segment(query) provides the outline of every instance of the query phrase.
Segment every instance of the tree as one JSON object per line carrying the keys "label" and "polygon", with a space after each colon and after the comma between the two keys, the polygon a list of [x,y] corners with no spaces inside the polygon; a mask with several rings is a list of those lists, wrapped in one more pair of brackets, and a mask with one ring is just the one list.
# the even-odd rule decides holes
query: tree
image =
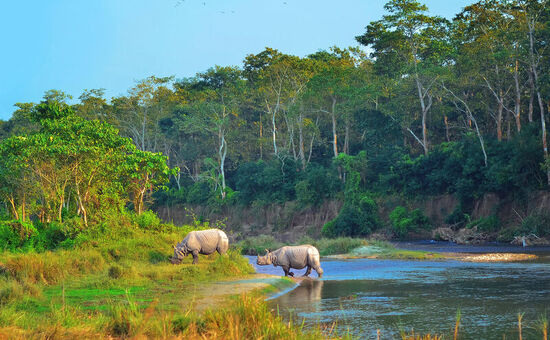
{"label": "tree", "polygon": [[422,147],[426,155],[429,150],[427,124],[428,114],[433,104],[433,86],[441,69],[447,61],[450,50],[448,39],[448,21],[440,17],[426,15],[428,8],[415,0],[391,0],[383,7],[390,13],[381,20],[372,22],[368,25],[364,34],[355,38],[358,42],[373,49],[372,57],[376,59],[376,66],[380,72],[400,79],[406,82],[411,80],[416,88],[417,99],[420,105],[422,140],[409,128],[407,129]]}
{"label": "tree", "polygon": [[236,68],[219,66],[200,74],[197,78],[187,80],[186,87],[192,94],[193,99],[187,106],[189,113],[181,117],[179,124],[184,131],[204,134],[215,139],[218,175],[213,178],[216,191],[219,187],[221,199],[225,199],[227,188],[225,174],[226,160],[228,152],[228,136],[231,132],[231,128],[236,126],[236,121],[239,115],[239,103],[243,94],[243,82],[240,71]]}
{"label": "tree", "polygon": [[[281,151],[278,142],[278,135],[283,135],[282,124],[286,124],[287,134],[285,152],[294,151],[294,124],[289,119],[290,112],[297,103],[299,97],[306,88],[307,83],[312,75],[311,63],[306,59],[284,54],[274,49],[267,48],[262,52],[256,55],[248,55],[244,62],[244,76],[253,83],[257,91],[258,104],[270,118],[273,152],[276,157],[282,159],[286,153]],[[261,123],[259,130],[263,130]],[[283,122],[278,121],[283,117]]]}

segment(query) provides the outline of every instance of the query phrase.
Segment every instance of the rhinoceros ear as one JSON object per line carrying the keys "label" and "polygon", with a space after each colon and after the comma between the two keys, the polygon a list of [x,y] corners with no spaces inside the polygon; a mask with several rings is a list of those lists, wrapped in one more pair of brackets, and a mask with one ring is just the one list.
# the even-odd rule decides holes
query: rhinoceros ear
{"label": "rhinoceros ear", "polygon": [[174,244],[173,247],[174,251],[176,248],[176,246]]}
{"label": "rhinoceros ear", "polygon": [[267,249],[265,249],[266,253],[266,255],[269,254],[269,250]]}

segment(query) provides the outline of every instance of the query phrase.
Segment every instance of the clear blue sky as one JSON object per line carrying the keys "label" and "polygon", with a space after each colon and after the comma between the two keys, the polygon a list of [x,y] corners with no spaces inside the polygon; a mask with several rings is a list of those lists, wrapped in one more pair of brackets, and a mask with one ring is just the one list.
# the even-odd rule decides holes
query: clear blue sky
{"label": "clear blue sky", "polygon": [[[105,88],[107,97],[122,95],[139,80],[152,75],[165,76],[188,77],[215,65],[239,65],[247,54],[260,52],[266,45],[286,53],[303,56],[335,45],[341,47],[356,46],[355,36],[361,34],[368,23],[382,17],[385,0],[156,0],[27,0],[23,1],[3,1],[0,5],[0,24],[2,51],[0,55],[0,119],[9,119],[14,109],[13,104],[17,102],[39,102],[45,90],[54,89],[63,90],[77,99],[84,89]],[[432,13],[450,18],[473,0],[425,0]]]}

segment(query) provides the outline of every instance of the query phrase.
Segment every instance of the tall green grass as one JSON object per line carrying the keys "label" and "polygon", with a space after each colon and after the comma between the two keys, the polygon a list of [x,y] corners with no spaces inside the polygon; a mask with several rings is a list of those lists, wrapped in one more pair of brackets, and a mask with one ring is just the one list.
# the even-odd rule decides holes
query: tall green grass
{"label": "tall green grass", "polygon": [[363,239],[347,237],[331,238],[324,238],[317,240],[308,237],[304,237],[292,244],[283,244],[282,242],[276,241],[273,236],[259,236],[257,237],[250,237],[238,243],[237,246],[241,249],[243,254],[248,255],[253,255],[264,254],[266,249],[272,251],[286,245],[291,245],[310,244],[316,247],[322,256],[348,253],[352,250],[363,245],[366,245],[366,241]]}

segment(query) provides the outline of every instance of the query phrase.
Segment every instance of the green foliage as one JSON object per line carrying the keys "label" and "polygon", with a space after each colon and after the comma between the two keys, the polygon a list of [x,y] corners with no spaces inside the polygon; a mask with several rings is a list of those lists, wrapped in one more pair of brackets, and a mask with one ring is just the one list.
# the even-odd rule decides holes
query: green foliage
{"label": "green foliage", "polygon": [[366,241],[364,239],[347,237],[338,237],[336,238],[323,238],[316,240],[305,238],[299,240],[298,244],[310,244],[315,246],[319,251],[322,256],[344,254],[349,254],[352,250],[364,245],[366,245]]}
{"label": "green foliage", "polygon": [[[121,210],[128,198],[132,198],[136,212],[141,213],[146,197],[159,188],[163,188],[168,179],[177,169],[170,169],[166,164],[166,157],[158,153],[145,152],[137,149],[129,139],[118,136],[118,130],[106,123],[98,121],[88,121],[70,114],[42,120],[42,127],[40,131],[27,136],[14,136],[0,142],[0,198],[12,207],[12,214],[15,218],[25,220],[32,214],[37,215],[41,221],[56,220],[60,223],[66,216],[75,216],[77,211],[83,219],[84,225],[88,224],[89,218],[100,220],[111,214]],[[76,197],[76,203],[69,212],[64,206],[67,197]]]}
{"label": "green foliage", "polygon": [[364,194],[360,195],[356,195],[351,202],[346,201],[343,206],[338,216],[333,220],[323,225],[322,234],[327,237],[350,236],[367,236],[373,231],[377,229],[380,225],[377,205],[373,198],[368,194]]}
{"label": "green foliage", "polygon": [[469,215],[464,213],[461,204],[458,204],[455,208],[452,213],[445,217],[445,223],[449,224],[450,225],[462,226],[469,222],[470,218],[470,216]]}
{"label": "green foliage", "polygon": [[12,251],[21,250],[26,251],[33,250],[35,246],[39,243],[38,237],[39,233],[32,223],[17,221],[0,221],[0,249]]}
{"label": "green foliage", "polygon": [[416,209],[410,212],[408,209],[402,206],[397,206],[390,214],[389,216],[392,227],[397,236],[401,238],[405,237],[409,232],[416,231],[420,229],[424,229],[429,227],[430,225],[429,219],[424,215],[420,209]]}
{"label": "green foliage", "polygon": [[276,161],[268,162],[262,161],[246,163],[241,166],[237,172],[237,178],[235,185],[238,192],[238,201],[242,204],[248,205],[255,201],[264,204],[272,203],[276,202],[280,203],[294,199],[297,173],[295,164],[289,160],[283,163]]}
{"label": "green foliage", "polygon": [[486,217],[483,217],[471,222],[466,225],[466,228],[472,228],[477,227],[478,230],[482,232],[493,232],[497,231],[500,227],[501,224],[497,216],[494,215]]}
{"label": "green foliage", "polygon": [[550,214],[543,212],[539,213],[534,213],[526,217],[522,222],[518,232],[519,235],[523,235],[534,234],[539,237],[550,236]]}
{"label": "green foliage", "polygon": [[316,164],[310,164],[307,168],[302,180],[297,182],[295,186],[296,197],[298,202],[302,205],[318,205],[326,200],[334,197],[341,189],[341,182],[333,169],[328,169]]}
{"label": "green foliage", "polygon": [[153,230],[158,229],[161,223],[161,222],[160,218],[153,212],[148,210],[141,213],[143,214],[137,215],[135,216],[134,220],[138,227],[139,227],[143,229],[149,229]]}
{"label": "green foliage", "polygon": [[362,175],[366,167],[366,153],[362,152],[356,156],[350,156],[345,154],[341,154],[335,160],[335,165],[342,167],[345,172],[346,179],[344,196],[345,198],[344,204],[338,216],[333,220],[324,225],[322,231],[323,236],[329,237],[348,236],[365,236],[369,234],[380,226],[377,204],[370,193],[363,192],[361,184],[362,180]]}
{"label": "green foliage", "polygon": [[211,187],[205,182],[195,182],[189,189],[187,196],[187,203],[201,205],[199,204],[204,204],[213,196],[213,192],[211,191]]}
{"label": "green foliage", "polygon": [[241,249],[242,254],[251,255],[261,255],[265,254],[265,249],[272,251],[279,248],[283,246],[284,244],[275,240],[274,236],[258,236],[256,237],[250,237],[243,240],[238,243],[237,247]]}

